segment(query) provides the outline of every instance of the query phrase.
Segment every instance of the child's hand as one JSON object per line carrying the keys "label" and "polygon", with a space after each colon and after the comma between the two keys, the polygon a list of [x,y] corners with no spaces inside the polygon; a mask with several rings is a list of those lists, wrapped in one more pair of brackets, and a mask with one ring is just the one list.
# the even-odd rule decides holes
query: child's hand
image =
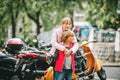
{"label": "child's hand", "polygon": [[51,56],[48,52],[46,55],[47,57],[51,57]]}
{"label": "child's hand", "polygon": [[64,52],[65,56],[68,57],[71,55],[71,50],[65,49]]}

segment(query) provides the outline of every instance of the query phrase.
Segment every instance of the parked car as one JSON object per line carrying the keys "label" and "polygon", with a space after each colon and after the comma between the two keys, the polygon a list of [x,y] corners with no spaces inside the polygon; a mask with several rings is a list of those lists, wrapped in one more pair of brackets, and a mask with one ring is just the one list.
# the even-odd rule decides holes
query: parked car
{"label": "parked car", "polygon": [[74,26],[73,30],[78,37],[80,37],[81,41],[86,40],[88,40],[89,34],[91,29],[94,28],[97,30],[98,30],[98,26],[97,25],[93,25],[87,22],[79,22],[78,24],[74,25]]}

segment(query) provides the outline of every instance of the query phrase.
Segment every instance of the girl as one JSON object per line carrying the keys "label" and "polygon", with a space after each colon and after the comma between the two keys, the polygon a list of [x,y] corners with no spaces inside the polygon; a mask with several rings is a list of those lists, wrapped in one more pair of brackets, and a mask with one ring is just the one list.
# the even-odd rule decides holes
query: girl
{"label": "girl", "polygon": [[61,26],[59,28],[55,29],[51,38],[51,42],[52,46],[50,53],[54,55],[55,50],[57,49],[63,51],[64,51],[64,52],[66,56],[72,53],[75,53],[76,52],[78,48],[78,44],[75,36],[73,32],[74,38],[73,42],[75,43],[74,47],[69,50],[65,48],[65,46],[59,44],[61,41],[62,32],[70,30],[71,28],[72,23],[70,18],[66,17],[64,18],[63,18],[61,22]]}

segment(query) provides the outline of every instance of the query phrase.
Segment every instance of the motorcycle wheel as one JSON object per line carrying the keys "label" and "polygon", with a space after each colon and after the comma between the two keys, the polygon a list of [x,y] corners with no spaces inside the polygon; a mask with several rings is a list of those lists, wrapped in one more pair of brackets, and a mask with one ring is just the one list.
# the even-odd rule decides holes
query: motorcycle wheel
{"label": "motorcycle wheel", "polygon": [[19,80],[36,80],[38,78],[20,78],[19,76]]}
{"label": "motorcycle wheel", "polygon": [[97,74],[100,79],[101,80],[106,80],[107,76],[105,70],[104,71],[103,66],[100,71],[97,72]]}
{"label": "motorcycle wheel", "polygon": [[19,75],[18,76],[19,80],[38,80],[39,78],[39,77],[31,75],[27,76],[23,75],[25,76]]}

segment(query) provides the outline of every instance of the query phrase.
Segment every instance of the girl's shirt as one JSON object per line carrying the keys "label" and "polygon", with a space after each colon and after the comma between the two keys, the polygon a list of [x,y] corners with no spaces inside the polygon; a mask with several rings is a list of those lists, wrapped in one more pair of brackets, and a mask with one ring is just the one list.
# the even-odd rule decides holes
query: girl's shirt
{"label": "girl's shirt", "polygon": [[[55,50],[57,49],[63,51],[64,51],[65,47],[59,43],[61,43],[61,38],[63,30],[62,32],[62,26],[61,26],[57,29],[55,29],[51,38],[51,41],[52,47],[50,51],[50,54],[54,55]],[[76,39],[75,34],[74,36],[74,42],[73,40],[74,45],[71,49],[73,52],[74,53],[78,50],[78,46],[79,46]]]}

